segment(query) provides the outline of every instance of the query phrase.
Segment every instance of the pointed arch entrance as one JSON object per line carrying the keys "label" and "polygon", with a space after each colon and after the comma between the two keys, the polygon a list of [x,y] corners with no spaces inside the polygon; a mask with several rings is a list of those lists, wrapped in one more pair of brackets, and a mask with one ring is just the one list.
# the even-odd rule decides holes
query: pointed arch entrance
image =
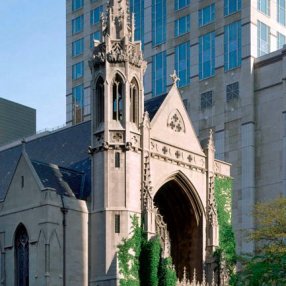
{"label": "pointed arch entrance", "polygon": [[[188,276],[192,276],[195,268],[198,279],[201,279],[203,270],[203,247],[204,243],[203,226],[203,214],[202,205],[197,195],[191,185],[178,176],[176,176],[166,182],[159,188],[154,197],[154,204],[159,214],[162,218],[167,228],[169,242],[168,243],[170,249],[169,254],[172,258],[178,278],[181,279],[183,276],[185,267]],[[166,239],[163,238],[164,244]]]}

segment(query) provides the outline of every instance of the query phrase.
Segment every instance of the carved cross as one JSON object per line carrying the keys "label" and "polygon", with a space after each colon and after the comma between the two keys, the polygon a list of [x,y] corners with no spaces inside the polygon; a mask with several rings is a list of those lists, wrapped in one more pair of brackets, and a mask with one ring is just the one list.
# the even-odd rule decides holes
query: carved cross
{"label": "carved cross", "polygon": [[187,158],[190,163],[193,159],[191,155],[190,154]]}
{"label": "carved cross", "polygon": [[176,113],[173,117],[173,118],[176,123],[179,119]]}
{"label": "carved cross", "polygon": [[180,156],[181,155],[179,151],[175,151],[177,152],[175,154],[178,159]]}
{"label": "carved cross", "polygon": [[174,129],[176,127],[173,121],[170,123],[171,130],[172,129]]}
{"label": "carved cross", "polygon": [[177,76],[176,71],[175,69],[173,73],[173,74],[170,75],[171,79],[173,80],[173,84],[175,84],[176,86],[177,82],[178,81],[181,79]]}
{"label": "carved cross", "polygon": [[179,124],[181,123],[177,124],[176,128],[179,133],[182,129],[181,125]]}
{"label": "carved cross", "polygon": [[165,145],[162,149],[162,150],[165,155],[168,151],[168,150]]}

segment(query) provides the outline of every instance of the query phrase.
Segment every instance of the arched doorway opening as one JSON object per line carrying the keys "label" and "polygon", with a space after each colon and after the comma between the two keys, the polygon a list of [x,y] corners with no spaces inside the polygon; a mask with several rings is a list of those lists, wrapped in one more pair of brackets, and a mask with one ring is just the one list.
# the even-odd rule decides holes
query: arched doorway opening
{"label": "arched doorway opening", "polygon": [[184,267],[186,270],[187,277],[192,278],[195,269],[197,274],[197,278],[201,281],[203,269],[203,224],[202,215],[203,215],[196,197],[190,188],[186,188],[177,180],[173,179],[164,184],[157,192],[154,198],[154,203],[163,219],[168,231],[170,252],[176,271],[178,279],[182,279],[184,274]]}

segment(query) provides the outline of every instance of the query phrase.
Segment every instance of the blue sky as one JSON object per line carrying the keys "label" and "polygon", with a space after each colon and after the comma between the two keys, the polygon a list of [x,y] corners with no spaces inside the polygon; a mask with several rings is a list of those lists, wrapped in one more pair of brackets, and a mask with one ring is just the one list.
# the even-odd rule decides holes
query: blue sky
{"label": "blue sky", "polygon": [[66,77],[65,71],[66,59],[65,44],[66,40],[65,29],[65,0],[2,0],[0,8],[0,97],[8,99],[37,109],[37,130],[56,127],[65,123],[65,99]]}

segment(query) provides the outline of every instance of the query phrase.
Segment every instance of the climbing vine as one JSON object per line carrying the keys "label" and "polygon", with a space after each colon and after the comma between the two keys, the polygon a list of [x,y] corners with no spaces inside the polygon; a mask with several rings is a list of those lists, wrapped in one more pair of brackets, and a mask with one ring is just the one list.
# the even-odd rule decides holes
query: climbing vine
{"label": "climbing vine", "polygon": [[175,271],[172,266],[172,262],[171,258],[162,258],[161,255],[162,251],[160,239],[156,236],[148,241],[147,237],[139,223],[139,218],[135,215],[131,217],[132,223],[132,234],[130,238],[123,239],[121,244],[118,247],[118,258],[120,278],[120,286],[137,286],[141,285],[146,286],[175,286],[177,280]]}
{"label": "climbing vine", "polygon": [[232,191],[232,180],[228,178],[215,178],[215,198],[216,202],[218,219],[219,231],[219,247],[216,251],[215,256],[217,257],[219,266],[223,264],[227,271],[230,278],[230,284],[234,278],[234,274],[236,262],[235,241],[234,233],[232,227],[231,217],[231,213]]}
{"label": "climbing vine", "polygon": [[131,217],[132,223],[132,236],[128,239],[124,238],[122,242],[118,247],[118,252],[119,272],[121,277],[120,280],[120,286],[140,286],[139,277],[139,259],[141,251],[141,245],[143,236],[142,228],[140,227],[138,217],[135,215]]}

